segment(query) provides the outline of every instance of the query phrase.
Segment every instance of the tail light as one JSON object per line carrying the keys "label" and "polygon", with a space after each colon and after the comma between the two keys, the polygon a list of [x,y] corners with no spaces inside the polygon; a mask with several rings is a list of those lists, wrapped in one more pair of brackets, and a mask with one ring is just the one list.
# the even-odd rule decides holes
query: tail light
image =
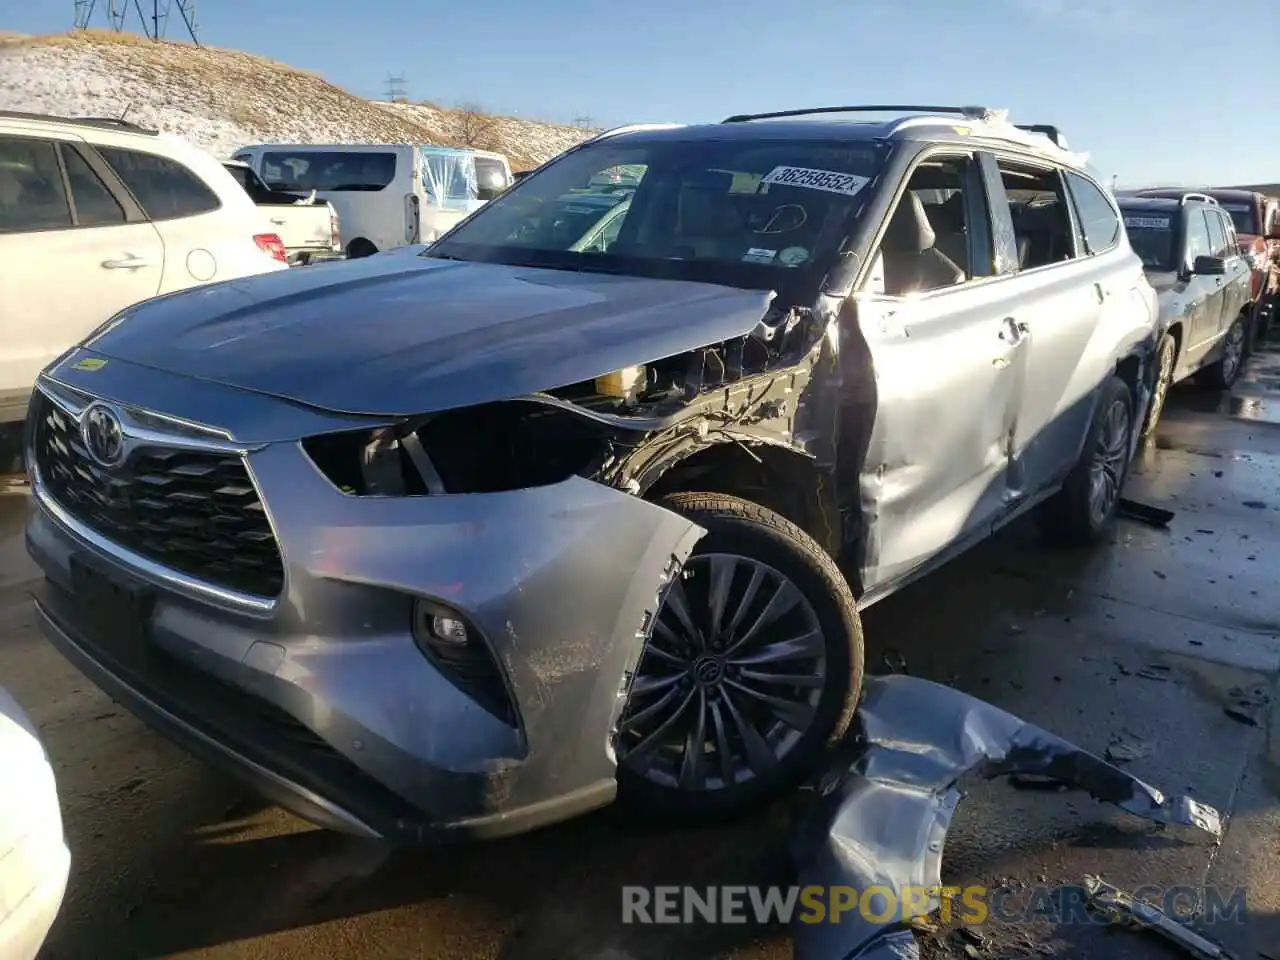
{"label": "tail light", "polygon": [[331,243],[333,251],[339,251],[342,249],[340,229],[340,220],[336,209],[330,207],[330,214]]}
{"label": "tail light", "polygon": [[283,263],[288,263],[286,249],[279,235],[274,233],[254,234],[254,240],[259,249],[273,258]]}

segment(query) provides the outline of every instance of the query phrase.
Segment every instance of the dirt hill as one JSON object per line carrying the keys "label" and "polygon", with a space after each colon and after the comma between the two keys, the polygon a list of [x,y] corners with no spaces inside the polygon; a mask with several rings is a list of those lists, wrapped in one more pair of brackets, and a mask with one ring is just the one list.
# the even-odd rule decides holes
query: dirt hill
{"label": "dirt hill", "polygon": [[312,73],[241,52],[167,41],[155,42],[134,34],[87,31],[39,37],[0,33],[0,109],[78,116],[118,116],[127,109],[129,120],[180,135],[222,157],[240,145],[261,142],[414,142],[470,145],[505,152],[516,170],[531,168],[587,137],[590,132],[574,127],[492,116],[473,110],[449,110],[430,105],[370,101],[344,91]]}

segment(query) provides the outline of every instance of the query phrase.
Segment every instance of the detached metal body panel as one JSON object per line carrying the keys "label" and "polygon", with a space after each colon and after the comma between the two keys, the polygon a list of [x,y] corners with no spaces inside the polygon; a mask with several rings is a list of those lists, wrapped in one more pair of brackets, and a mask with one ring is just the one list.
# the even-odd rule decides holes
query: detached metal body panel
{"label": "detached metal body panel", "polygon": [[[880,886],[899,893],[905,887],[940,888],[940,870],[947,831],[962,794],[955,786],[963,775],[975,773],[990,777],[1017,773],[1049,777],[1150,821],[1195,827],[1217,838],[1223,832],[1218,811],[1185,796],[1171,797],[1100,758],[997,707],[949,687],[902,675],[869,678],[859,712],[861,738],[852,758],[832,770],[834,781],[803,826],[796,848],[800,885],[845,886],[861,891]],[[863,918],[865,913],[888,915],[886,903],[869,910],[847,912],[839,923],[793,923],[792,932],[796,960],[860,960],[920,957],[912,934],[899,923],[875,924]]]}

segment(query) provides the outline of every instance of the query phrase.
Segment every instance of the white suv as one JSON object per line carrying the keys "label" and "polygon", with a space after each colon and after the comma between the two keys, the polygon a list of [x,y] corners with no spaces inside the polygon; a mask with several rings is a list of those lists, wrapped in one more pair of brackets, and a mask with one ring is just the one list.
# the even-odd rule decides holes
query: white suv
{"label": "white suv", "polygon": [[116,120],[72,119],[0,111],[0,330],[0,428],[23,421],[34,380],[42,368],[120,310],[144,299],[201,284],[288,268],[282,243],[253,202],[216,159],[182,140]]}

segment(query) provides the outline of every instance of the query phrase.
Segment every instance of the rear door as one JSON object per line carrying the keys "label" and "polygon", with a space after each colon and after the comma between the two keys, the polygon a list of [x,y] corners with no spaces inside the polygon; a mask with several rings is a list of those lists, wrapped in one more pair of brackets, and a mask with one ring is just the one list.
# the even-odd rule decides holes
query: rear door
{"label": "rear door", "polygon": [[1211,307],[1208,319],[1213,325],[1208,337],[1215,340],[1224,334],[1241,311],[1249,295],[1251,282],[1249,265],[1239,253],[1233,233],[1229,233],[1229,219],[1226,213],[1214,207],[1208,207],[1204,211],[1209,237],[1210,255],[1224,260],[1226,272],[1221,276],[1206,278],[1214,286],[1210,296],[1216,303],[1216,307]]}
{"label": "rear door", "polygon": [[1109,352],[1104,358],[1090,352],[1109,303],[1124,298],[1111,261],[1106,257],[1115,246],[1119,223],[1107,224],[1105,197],[1101,213],[1091,213],[1091,218],[1104,221],[1094,236],[1098,255],[1090,255],[1076,218],[1062,170],[1024,158],[992,157],[987,161],[995,168],[992,180],[995,207],[1004,206],[996,231],[1008,230],[1019,251],[1018,269],[1009,283],[1028,333],[1027,387],[1015,419],[1012,441],[1013,506],[1059,480],[1074,464],[1092,413],[1092,399],[1103,374],[1102,363],[1112,363]]}
{"label": "rear door", "polygon": [[77,141],[0,135],[0,308],[0,408],[20,392],[28,392],[41,368],[122,309],[157,294],[163,269],[163,245],[158,234],[99,159]]}
{"label": "rear door", "polygon": [[1223,278],[1224,284],[1222,317],[1219,328],[1224,331],[1245,311],[1251,299],[1251,269],[1241,249],[1233,220],[1223,212],[1210,211],[1220,222],[1226,236],[1222,248],[1226,266],[1226,273]]}
{"label": "rear door", "polygon": [[[222,200],[202,179],[177,160],[140,150],[98,145],[96,149],[126,186],[153,223],[164,243],[165,263],[159,291],[166,293],[215,280],[244,275],[239,261],[244,243],[252,244],[252,233],[265,231],[265,217],[260,231],[236,218],[231,224],[221,213]],[[245,235],[227,236],[229,226]]]}

